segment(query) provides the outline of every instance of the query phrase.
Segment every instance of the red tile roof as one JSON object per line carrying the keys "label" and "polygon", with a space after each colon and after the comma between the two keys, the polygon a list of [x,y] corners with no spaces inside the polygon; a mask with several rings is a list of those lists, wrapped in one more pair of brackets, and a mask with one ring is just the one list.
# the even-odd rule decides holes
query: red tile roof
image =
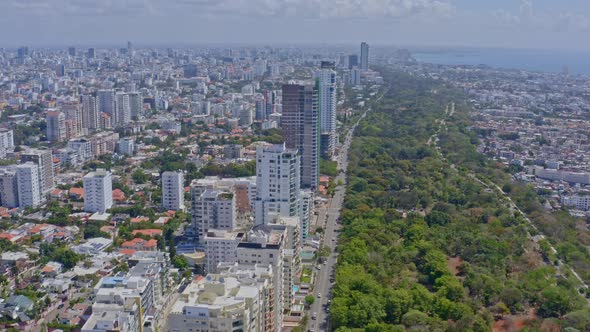
{"label": "red tile roof", "polygon": [[10,234],[6,233],[0,233],[0,239],[2,239],[11,240],[14,236]]}
{"label": "red tile roof", "polygon": [[69,189],[69,194],[72,195],[74,195],[83,198],[85,193],[83,188],[81,188],[73,187]]}
{"label": "red tile roof", "polygon": [[136,218],[132,218],[131,217],[130,222],[133,223],[148,222],[149,220],[149,218],[147,217],[134,217]]}
{"label": "red tile roof", "polygon": [[31,234],[35,234],[39,232],[45,228],[52,225],[46,224],[38,224],[29,230],[30,235]]}
{"label": "red tile roof", "polygon": [[153,236],[162,235],[162,230],[158,229],[144,229],[140,230],[136,230],[132,231],[132,235],[137,236],[135,235],[140,234],[148,236]]}
{"label": "red tile roof", "polygon": [[157,247],[157,245],[158,241],[154,239],[151,239],[147,241],[140,238],[135,238],[133,239],[122,243],[121,247],[124,249],[136,249],[140,250],[145,249],[153,250],[153,248]]}
{"label": "red tile roof", "polygon": [[125,193],[119,189],[116,189],[112,191],[112,194],[113,200],[118,201],[124,201],[126,197],[125,198]]}

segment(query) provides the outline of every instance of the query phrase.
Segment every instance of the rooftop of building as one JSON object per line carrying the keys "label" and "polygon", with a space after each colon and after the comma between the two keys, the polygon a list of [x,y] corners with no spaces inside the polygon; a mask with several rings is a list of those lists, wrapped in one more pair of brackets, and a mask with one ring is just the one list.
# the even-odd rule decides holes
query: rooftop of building
{"label": "rooftop of building", "polygon": [[210,274],[205,277],[198,279],[187,286],[180,297],[173,306],[171,313],[182,313],[184,308],[188,306],[212,310],[219,309],[223,309],[222,314],[227,314],[233,309],[237,309],[241,307],[245,299],[256,297],[259,292],[259,288],[255,286],[243,285],[237,278],[231,277],[226,277],[216,274]]}
{"label": "rooftop of building", "polygon": [[241,232],[237,232],[226,230],[210,229],[205,236],[205,241],[210,240],[232,240],[241,239],[245,233]]}
{"label": "rooftop of building", "polygon": [[285,233],[285,229],[280,229],[276,227],[276,225],[271,226],[269,225],[257,225],[252,228],[249,232],[247,232],[243,238],[242,242],[239,243],[238,248],[261,248],[276,249],[280,248],[283,241],[283,238]]}
{"label": "rooftop of building", "polygon": [[84,176],[84,178],[103,177],[105,177],[111,175],[111,172],[104,169],[96,169],[96,171],[90,172]]}

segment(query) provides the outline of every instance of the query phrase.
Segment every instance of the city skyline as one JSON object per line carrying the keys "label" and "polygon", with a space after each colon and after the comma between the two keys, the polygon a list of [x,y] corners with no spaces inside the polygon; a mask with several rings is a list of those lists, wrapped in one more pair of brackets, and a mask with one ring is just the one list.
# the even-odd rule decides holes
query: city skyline
{"label": "city skyline", "polygon": [[14,47],[24,44],[33,46],[72,45],[112,45],[131,40],[137,45],[189,45],[215,43],[278,44],[301,44],[310,43],[349,44],[357,40],[364,40],[373,45],[391,45],[542,48],[565,49],[590,49],[579,42],[590,29],[590,5],[580,0],[570,0],[557,3],[545,0],[496,1],[492,4],[462,0],[413,0],[409,1],[383,0],[364,4],[352,1],[322,1],[312,0],[286,1],[204,1],[200,0],[166,1],[157,0],[105,1],[92,4],[78,0],[59,0],[59,4],[41,0],[0,3],[0,31],[8,31],[0,34],[6,46]]}

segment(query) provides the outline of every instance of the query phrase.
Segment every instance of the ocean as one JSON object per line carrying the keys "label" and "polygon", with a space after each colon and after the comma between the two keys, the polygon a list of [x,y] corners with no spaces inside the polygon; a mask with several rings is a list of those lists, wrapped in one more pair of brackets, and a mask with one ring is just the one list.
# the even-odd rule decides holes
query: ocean
{"label": "ocean", "polygon": [[590,51],[548,50],[501,49],[437,49],[427,50],[422,49],[418,50],[410,50],[414,58],[420,62],[451,65],[477,65],[484,64],[495,68],[512,69],[518,69],[531,71],[550,72],[563,72],[566,67],[571,74],[577,74],[590,75]]}

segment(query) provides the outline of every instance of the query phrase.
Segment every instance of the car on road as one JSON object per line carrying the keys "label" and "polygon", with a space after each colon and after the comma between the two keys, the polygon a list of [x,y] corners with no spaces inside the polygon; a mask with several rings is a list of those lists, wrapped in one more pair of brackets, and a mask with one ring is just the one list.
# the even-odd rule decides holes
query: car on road
{"label": "car on road", "polygon": [[317,296],[317,298],[321,298],[321,293],[318,293]]}
{"label": "car on road", "polygon": [[314,312],[312,316],[312,319],[315,320],[317,319],[317,313]]}
{"label": "car on road", "polygon": [[58,310],[63,308],[64,307],[64,303],[60,303],[62,304],[59,304],[57,308]]}

